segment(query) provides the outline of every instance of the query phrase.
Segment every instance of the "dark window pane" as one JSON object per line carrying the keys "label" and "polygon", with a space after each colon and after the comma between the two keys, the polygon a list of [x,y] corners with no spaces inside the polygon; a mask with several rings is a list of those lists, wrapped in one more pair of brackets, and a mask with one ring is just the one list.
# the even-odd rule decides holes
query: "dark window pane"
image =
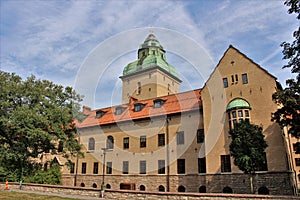
{"label": "dark window pane", "polygon": [[177,162],[177,173],[180,174],[185,174],[185,159],[178,159]]}
{"label": "dark window pane", "polygon": [[178,145],[183,144],[184,144],[184,132],[182,131],[178,132],[177,131],[176,137],[177,135],[177,143]]}
{"label": "dark window pane", "polygon": [[98,164],[99,166],[98,162],[94,162],[93,170],[93,174],[98,174]]}
{"label": "dark window pane", "polygon": [[165,144],[165,134],[158,134],[158,146],[164,146]]}
{"label": "dark window pane", "polygon": [[205,138],[204,133],[204,129],[198,129],[197,132],[197,143],[203,143],[204,141],[204,136]]}
{"label": "dark window pane", "polygon": [[221,172],[231,172],[231,168],[230,155],[221,155]]}

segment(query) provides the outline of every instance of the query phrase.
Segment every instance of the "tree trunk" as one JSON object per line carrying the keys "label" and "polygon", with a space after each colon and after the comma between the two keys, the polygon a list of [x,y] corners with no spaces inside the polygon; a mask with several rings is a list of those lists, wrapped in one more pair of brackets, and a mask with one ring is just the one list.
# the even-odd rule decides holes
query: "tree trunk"
{"label": "tree trunk", "polygon": [[253,174],[250,173],[249,177],[250,181],[250,193],[253,194],[254,194],[253,180]]}

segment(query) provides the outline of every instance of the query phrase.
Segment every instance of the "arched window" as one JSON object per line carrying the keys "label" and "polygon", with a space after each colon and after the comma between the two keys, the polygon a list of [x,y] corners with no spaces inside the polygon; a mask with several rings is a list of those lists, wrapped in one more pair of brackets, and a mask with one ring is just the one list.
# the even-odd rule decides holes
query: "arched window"
{"label": "arched window", "polygon": [[95,150],[95,139],[93,138],[89,138],[88,149],[89,150]]}
{"label": "arched window", "polygon": [[228,114],[229,126],[230,130],[235,128],[235,125],[242,120],[249,121],[250,121],[250,112],[251,108],[250,104],[246,101],[242,99],[238,98],[236,98],[229,103],[226,109],[226,111]]}
{"label": "arched window", "polygon": [[97,188],[97,184],[95,183],[93,183],[92,187],[95,188]]}
{"label": "arched window", "polygon": [[186,188],[185,187],[181,185],[181,186],[178,187],[178,192],[185,192]]}
{"label": "arched window", "polygon": [[163,192],[165,191],[165,187],[162,185],[161,185],[158,187],[158,191]]}
{"label": "arched window", "polygon": [[267,194],[265,195],[269,194],[269,189],[267,187],[263,186],[258,189],[258,194]]}
{"label": "arched window", "polygon": [[109,149],[113,149],[114,147],[114,140],[113,136],[108,136],[107,139],[106,148]]}
{"label": "arched window", "polygon": [[233,193],[233,192],[232,188],[231,188],[227,186],[223,188],[223,193]]}
{"label": "arched window", "polygon": [[199,193],[206,193],[206,186],[202,186],[200,187],[199,188]]}
{"label": "arched window", "polygon": [[140,191],[145,191],[145,189],[146,189],[144,185],[140,185],[139,189],[140,187]]}
{"label": "arched window", "polygon": [[86,184],[82,183],[81,182],[80,187],[85,187],[85,185]]}
{"label": "arched window", "polygon": [[111,185],[110,184],[106,184],[106,189],[111,189]]}

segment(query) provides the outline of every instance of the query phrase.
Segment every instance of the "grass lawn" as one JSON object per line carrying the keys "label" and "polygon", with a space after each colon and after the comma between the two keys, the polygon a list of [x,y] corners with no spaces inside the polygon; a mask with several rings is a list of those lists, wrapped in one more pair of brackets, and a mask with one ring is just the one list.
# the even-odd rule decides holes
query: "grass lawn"
{"label": "grass lawn", "polygon": [[[10,191],[0,190],[0,199],[3,200],[21,200],[19,199],[26,200],[74,200],[76,199],[69,198],[65,198],[53,196],[40,195],[36,194],[23,193],[19,192],[14,192]],[[76,200],[78,200],[77,198]]]}

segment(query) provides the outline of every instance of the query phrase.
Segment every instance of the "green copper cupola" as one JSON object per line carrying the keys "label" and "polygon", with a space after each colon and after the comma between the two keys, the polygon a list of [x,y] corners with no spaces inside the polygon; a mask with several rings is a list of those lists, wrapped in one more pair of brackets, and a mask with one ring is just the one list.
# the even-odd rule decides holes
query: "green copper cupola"
{"label": "green copper cupola", "polygon": [[138,59],[135,61],[130,63],[124,68],[123,72],[123,76],[129,76],[138,73],[156,68],[160,69],[161,70],[174,78],[180,82],[179,75],[176,69],[166,61],[166,57],[164,48],[163,47],[157,39],[155,35],[151,33],[148,36],[145,40],[143,44],[141,44],[138,50]]}

